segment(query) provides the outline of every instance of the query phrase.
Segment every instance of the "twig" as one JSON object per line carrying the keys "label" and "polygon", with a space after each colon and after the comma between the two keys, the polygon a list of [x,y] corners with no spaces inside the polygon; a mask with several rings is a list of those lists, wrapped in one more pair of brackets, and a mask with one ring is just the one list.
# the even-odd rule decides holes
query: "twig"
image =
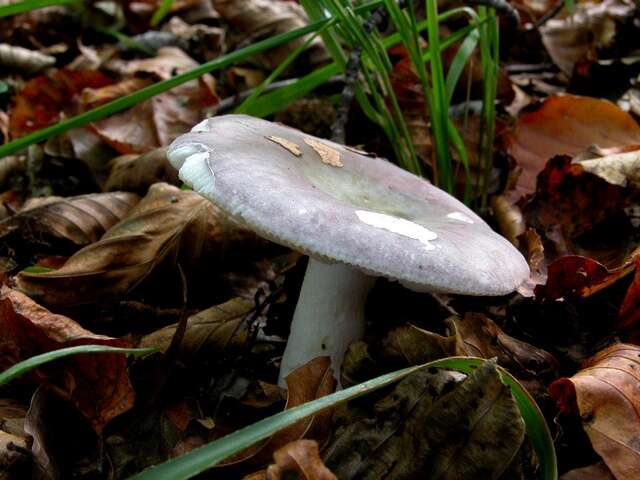
{"label": "twig", "polygon": [[565,4],[565,0],[558,0],[554,7],[548,11],[539,19],[534,23],[534,28],[537,29],[543,26],[550,20],[556,16],[563,8]]}

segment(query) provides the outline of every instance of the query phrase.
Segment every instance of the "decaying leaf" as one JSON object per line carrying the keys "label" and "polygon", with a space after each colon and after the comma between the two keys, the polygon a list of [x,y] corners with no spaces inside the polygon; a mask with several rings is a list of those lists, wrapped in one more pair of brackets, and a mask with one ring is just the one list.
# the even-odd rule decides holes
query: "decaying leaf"
{"label": "decaying leaf", "polygon": [[577,413],[582,419],[583,427],[589,438],[594,449],[602,458],[617,479],[629,479],[637,477],[640,467],[640,365],[640,347],[628,344],[615,344],[599,352],[585,363],[580,371],[570,378],[562,378],[551,384],[550,391],[562,410]]}
{"label": "decaying leaf", "polygon": [[130,211],[128,217],[107,231],[100,240],[78,251],[59,270],[40,274],[22,272],[17,279],[18,287],[33,297],[42,299],[45,304],[66,305],[88,303],[124,294],[141,282],[164,260],[179,256],[182,267],[188,271],[210,260],[212,267],[214,258],[222,254],[227,234],[235,229],[213,204],[194,192],[181,190],[166,184],[156,184],[150,188],[146,197]]}
{"label": "decaying leaf", "polygon": [[536,186],[536,177],[543,169],[547,161],[557,155],[576,156],[594,145],[603,148],[622,148],[640,144],[640,127],[634,118],[609,101],[587,97],[566,95],[549,97],[536,109],[522,114],[519,118],[514,130],[506,138],[508,151],[523,170],[516,187],[520,195],[534,193]]}
{"label": "decaying leaf", "polygon": [[616,480],[609,469],[602,461],[598,463],[585,467],[574,469],[564,474],[560,478],[560,480]]}
{"label": "decaying leaf", "polygon": [[323,163],[336,167],[342,167],[344,166],[341,160],[339,151],[323,143],[310,138],[305,138],[304,141],[307,145],[311,146],[317,153],[320,157]]}
{"label": "decaying leaf", "polygon": [[495,362],[489,361],[464,380],[456,384],[461,375],[442,371],[420,371],[405,378],[385,397],[361,414],[355,409],[347,413],[325,455],[326,466],[340,478],[381,479],[385,478],[402,479],[425,478],[449,479],[468,478],[498,478],[507,469],[519,450],[524,438],[524,425],[509,388],[502,384],[497,373]]}
{"label": "decaying leaf", "polygon": [[166,157],[166,147],[161,147],[142,155],[135,154],[125,155],[116,158],[111,161],[111,169],[104,187],[105,191],[112,191],[123,190],[135,192],[141,194],[145,194],[150,186],[159,182],[164,182],[178,186],[179,182],[177,171],[171,166]]}
{"label": "decaying leaf", "polygon": [[268,467],[264,478],[267,480],[284,480],[292,475],[296,475],[301,480],[337,480],[337,478],[323,463],[320,457],[318,442],[311,440],[298,440],[285,445],[273,453],[275,464]]}
{"label": "decaying leaf", "polygon": [[[181,343],[178,355],[185,362],[194,359],[197,355],[211,358],[226,353],[231,353],[246,343],[248,331],[246,323],[247,317],[254,308],[255,303],[238,297],[222,304],[214,306],[200,312],[188,318],[186,331]],[[166,351],[171,343],[178,324],[174,324],[145,336],[140,343],[139,347],[155,347],[162,351]]]}
{"label": "decaying leaf", "polygon": [[30,208],[26,205],[20,212],[12,217],[0,222],[0,239],[12,232],[18,233],[23,240],[33,239],[37,241],[54,238],[71,242],[75,245],[82,246],[95,242],[110,228],[125,217],[131,208],[138,203],[139,198],[136,194],[125,192],[111,192],[113,193],[91,194],[65,198],[57,197],[51,197]]}
{"label": "decaying leaf", "polygon": [[45,68],[53,66],[56,60],[53,56],[43,54],[37,51],[30,50],[19,46],[0,43],[0,65],[9,69],[15,69],[27,73],[35,73]]}
{"label": "decaying leaf", "polygon": [[[65,316],[53,314],[21,293],[3,286],[0,292],[0,370],[3,370],[29,357],[55,349],[86,344],[98,344],[122,347],[128,346],[125,341],[110,337],[95,334],[83,328],[71,319]],[[44,368],[37,370],[41,374],[34,376],[41,382],[49,381],[55,383],[61,390],[66,392],[79,409],[90,421],[94,429],[99,432],[111,419],[132,407],[135,394],[128,378],[125,354],[90,354],[73,356],[64,361],[64,375],[48,379]],[[60,363],[56,368],[60,372]]]}

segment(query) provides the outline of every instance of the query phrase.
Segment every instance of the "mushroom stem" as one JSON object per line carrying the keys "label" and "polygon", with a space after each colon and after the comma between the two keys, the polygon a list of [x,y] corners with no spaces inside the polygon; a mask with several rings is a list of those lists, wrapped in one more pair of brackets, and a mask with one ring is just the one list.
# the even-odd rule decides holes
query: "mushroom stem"
{"label": "mushroom stem", "polygon": [[286,387],[284,380],[290,372],[319,356],[330,356],[334,375],[339,381],[340,369],[347,347],[353,342],[363,338],[365,327],[364,309],[366,297],[376,278],[366,275],[357,269],[344,264],[329,264],[310,258],[294,315],[287,345],[282,360],[278,385]]}

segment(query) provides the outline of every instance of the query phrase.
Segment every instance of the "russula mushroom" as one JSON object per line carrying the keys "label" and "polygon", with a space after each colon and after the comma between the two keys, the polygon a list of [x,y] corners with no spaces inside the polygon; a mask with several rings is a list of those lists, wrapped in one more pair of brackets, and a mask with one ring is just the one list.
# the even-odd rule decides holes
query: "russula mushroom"
{"label": "russula mushroom", "polygon": [[364,330],[364,305],[367,294],[376,275],[396,280],[412,290],[473,295],[503,295],[512,291],[530,275],[527,262],[515,248],[462,203],[424,180],[380,158],[268,121],[241,115],[226,115],[205,120],[172,142],[167,155],[182,180],[237,220],[268,239],[307,254],[310,258],[281,366],[280,383],[293,370],[319,355],[330,355],[336,377],[348,344],[362,338]]}

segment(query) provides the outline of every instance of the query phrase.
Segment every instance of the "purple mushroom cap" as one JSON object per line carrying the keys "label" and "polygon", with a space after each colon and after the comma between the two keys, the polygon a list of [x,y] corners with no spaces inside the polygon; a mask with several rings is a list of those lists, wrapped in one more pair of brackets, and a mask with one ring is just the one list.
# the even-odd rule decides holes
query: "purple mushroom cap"
{"label": "purple mushroom cap", "polygon": [[167,154],[183,181],[238,220],[268,239],[328,263],[339,262],[356,268],[368,274],[396,280],[413,290],[474,295],[501,295],[514,291],[529,275],[529,266],[518,250],[463,204],[427,181],[404,170],[387,161],[282,125],[243,115],[226,115],[205,120],[173,142]]}

